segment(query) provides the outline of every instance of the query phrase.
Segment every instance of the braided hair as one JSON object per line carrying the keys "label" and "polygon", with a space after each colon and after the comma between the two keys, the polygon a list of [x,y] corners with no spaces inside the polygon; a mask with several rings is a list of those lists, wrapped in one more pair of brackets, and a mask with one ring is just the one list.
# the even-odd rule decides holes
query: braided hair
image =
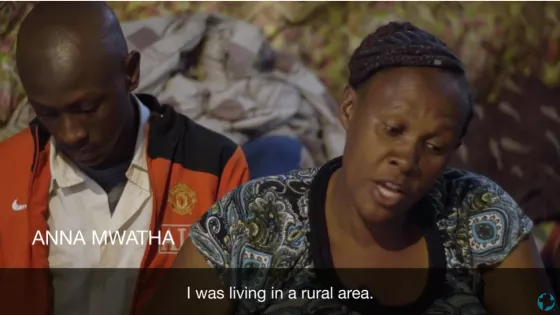
{"label": "braided hair", "polygon": [[368,35],[354,52],[348,65],[350,75],[349,84],[354,90],[358,90],[378,72],[385,69],[399,67],[428,67],[437,68],[451,72],[458,76],[460,86],[464,93],[464,98],[468,114],[463,131],[464,136],[473,114],[473,107],[470,89],[463,64],[441,40],[408,22],[390,22]]}

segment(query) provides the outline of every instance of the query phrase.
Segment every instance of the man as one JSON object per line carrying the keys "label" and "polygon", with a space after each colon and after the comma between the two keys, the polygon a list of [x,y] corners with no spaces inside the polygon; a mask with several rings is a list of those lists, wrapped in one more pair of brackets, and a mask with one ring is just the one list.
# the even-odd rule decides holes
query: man
{"label": "man", "polygon": [[[16,57],[20,78],[37,117],[26,130],[0,144],[0,189],[0,268],[27,268],[25,273],[4,272],[1,278],[3,306],[29,314],[125,314],[135,310],[161,276],[149,269],[170,267],[188,232],[188,227],[218,199],[248,178],[246,160],[240,148],[227,138],[204,128],[166,106],[161,106],[153,96],[132,94],[139,82],[140,54],[134,51],[129,52],[120,26],[113,12],[103,2],[39,3],[23,21],[18,36]],[[111,278],[107,273],[93,275],[90,271],[74,272],[58,268],[142,268],[138,273],[123,271]]]}

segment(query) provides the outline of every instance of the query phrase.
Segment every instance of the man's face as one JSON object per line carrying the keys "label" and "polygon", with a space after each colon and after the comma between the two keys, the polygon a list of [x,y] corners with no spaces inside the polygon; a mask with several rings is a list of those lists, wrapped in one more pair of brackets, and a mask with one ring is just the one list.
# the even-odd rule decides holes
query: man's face
{"label": "man's face", "polygon": [[74,161],[87,166],[94,167],[104,163],[117,148],[115,146],[133,112],[129,99],[129,92],[136,88],[138,81],[134,79],[139,67],[139,58],[131,58],[132,53],[121,67],[91,63],[84,63],[62,72],[57,76],[50,79],[38,69],[38,74],[32,84],[24,84],[31,105],[35,111],[38,119],[54,138],[56,147]]}

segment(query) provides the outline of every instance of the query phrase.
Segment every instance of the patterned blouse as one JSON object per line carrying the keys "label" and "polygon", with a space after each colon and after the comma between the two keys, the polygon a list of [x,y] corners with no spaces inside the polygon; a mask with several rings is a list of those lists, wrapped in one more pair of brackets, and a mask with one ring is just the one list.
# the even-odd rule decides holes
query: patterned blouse
{"label": "patterned blouse", "polygon": [[524,236],[529,234],[533,224],[512,199],[497,184],[482,176],[454,169],[447,169],[428,195],[414,208],[420,208],[427,224],[425,237],[428,248],[430,268],[424,291],[416,301],[400,306],[385,306],[373,299],[338,299],[336,295],[332,299],[288,298],[290,290],[345,289],[334,270],[325,222],[324,205],[329,177],[341,166],[341,159],[337,158],[317,169],[297,171],[285,175],[261,178],[248,182],[228,194],[208,211],[192,228],[190,235],[195,245],[210,264],[221,272],[231,286],[256,290],[282,290],[283,298],[269,296],[264,300],[254,297],[237,300],[237,314],[412,314],[466,314],[470,315],[487,314],[479,298],[482,293],[481,279],[476,268],[501,262]]}

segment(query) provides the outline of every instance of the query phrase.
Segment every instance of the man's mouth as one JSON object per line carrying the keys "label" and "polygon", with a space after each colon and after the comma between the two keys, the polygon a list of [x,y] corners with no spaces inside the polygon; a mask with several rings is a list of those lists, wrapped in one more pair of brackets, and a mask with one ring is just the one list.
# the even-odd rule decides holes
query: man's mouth
{"label": "man's mouth", "polygon": [[96,159],[97,157],[96,155],[91,152],[92,151],[85,149],[80,150],[66,151],[66,155],[76,162],[81,163],[87,163],[92,161]]}

